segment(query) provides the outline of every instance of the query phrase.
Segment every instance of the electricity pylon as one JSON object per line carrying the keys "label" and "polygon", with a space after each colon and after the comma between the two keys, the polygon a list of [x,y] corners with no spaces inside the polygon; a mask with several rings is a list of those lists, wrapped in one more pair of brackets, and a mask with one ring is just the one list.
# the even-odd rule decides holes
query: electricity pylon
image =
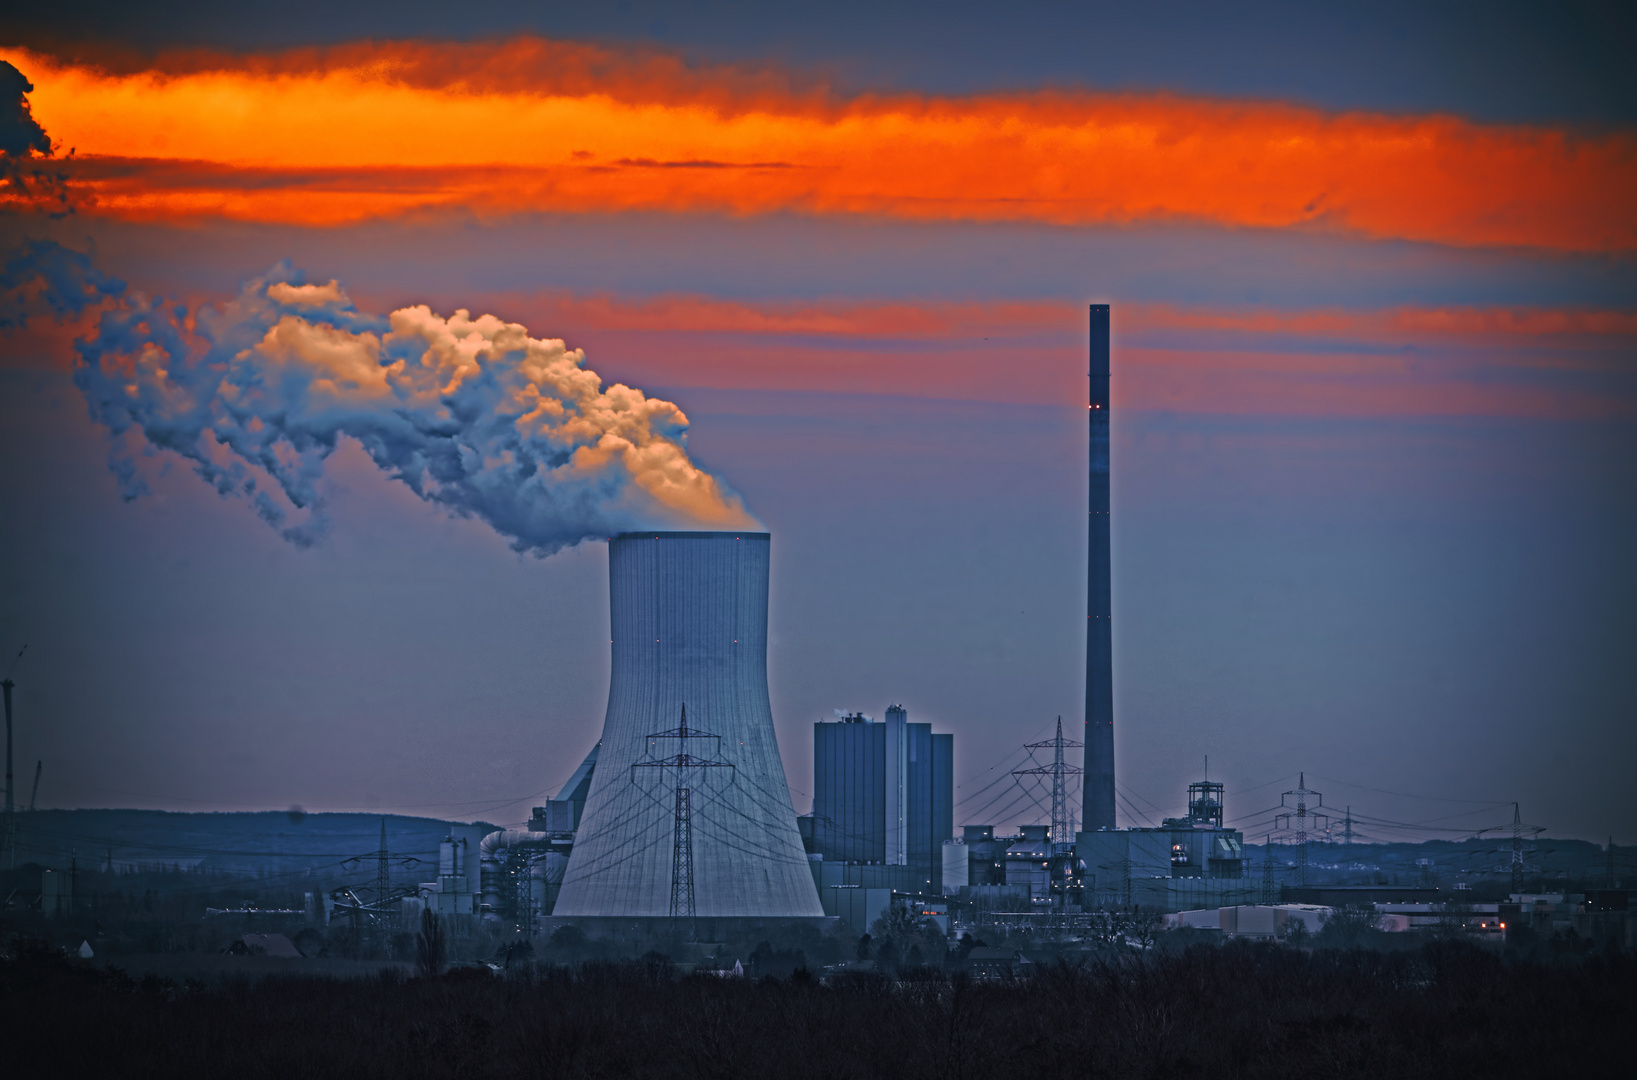
{"label": "electricity pylon", "polygon": [[[1289,809],[1275,816],[1276,827],[1282,831],[1294,833],[1294,841],[1297,847],[1297,885],[1304,888],[1307,884],[1308,840],[1311,831],[1328,827],[1329,815],[1313,812],[1322,805],[1322,793],[1305,788],[1305,773],[1299,773],[1299,788],[1282,793],[1280,805]],[[1294,805],[1286,801],[1294,798]],[[1317,824],[1322,820],[1324,825]]]}
{"label": "electricity pylon", "polygon": [[696,940],[696,913],[691,811],[691,789],[687,786],[688,770],[696,768],[735,768],[732,764],[715,757],[705,758],[688,753],[689,740],[714,739],[720,744],[720,736],[688,726],[684,702],[678,727],[646,736],[650,740],[676,740],[679,752],[669,757],[633,763],[632,768],[674,769],[673,854],[669,914],[673,935],[685,931],[688,941]]}
{"label": "electricity pylon", "polygon": [[1065,763],[1065,748],[1083,747],[1082,743],[1064,738],[1060,715],[1057,719],[1055,737],[1047,741],[1025,744],[1025,749],[1053,749],[1052,765],[1014,771],[1013,776],[1050,775],[1052,784],[1051,832],[1050,837],[1051,887],[1057,894],[1057,906],[1060,911],[1066,911],[1068,899],[1068,880],[1073,859],[1073,823],[1068,805],[1067,776],[1082,774],[1084,769]]}

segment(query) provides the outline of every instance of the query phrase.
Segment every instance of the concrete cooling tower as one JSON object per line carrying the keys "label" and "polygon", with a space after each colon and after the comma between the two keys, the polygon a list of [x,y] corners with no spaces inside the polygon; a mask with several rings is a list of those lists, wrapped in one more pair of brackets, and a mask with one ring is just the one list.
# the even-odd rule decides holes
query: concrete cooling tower
{"label": "concrete cooling tower", "polygon": [[554,913],[555,917],[664,917],[676,915],[691,867],[693,912],[697,917],[816,918],[823,914],[797,827],[773,728],[766,675],[770,537],[765,533],[653,532],[620,534],[609,542],[612,655],[611,684],[599,758]]}

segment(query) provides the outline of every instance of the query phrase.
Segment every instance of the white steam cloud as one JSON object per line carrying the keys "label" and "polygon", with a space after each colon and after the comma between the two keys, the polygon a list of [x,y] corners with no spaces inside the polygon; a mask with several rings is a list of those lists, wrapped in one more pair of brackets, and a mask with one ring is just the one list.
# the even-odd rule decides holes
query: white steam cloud
{"label": "white steam cloud", "polygon": [[337,283],[311,284],[285,263],[246,285],[232,303],[195,312],[133,294],[102,312],[96,334],[80,341],[76,379],[95,417],[116,435],[112,465],[128,499],[145,490],[132,455],[169,450],[186,458],[221,495],[247,498],[263,520],[303,547],[321,535],[328,518],[320,484],[326,460],[344,436],[356,440],[379,468],[426,500],[458,516],[480,518],[522,551],[544,556],[581,541],[647,528],[728,529],[758,527],[738,496],[690,460],[684,443],[688,420],[677,406],[622,385],[609,386],[560,340],[531,337],[525,327],[460,309],[446,319],[419,305],[380,316],[359,312]]}

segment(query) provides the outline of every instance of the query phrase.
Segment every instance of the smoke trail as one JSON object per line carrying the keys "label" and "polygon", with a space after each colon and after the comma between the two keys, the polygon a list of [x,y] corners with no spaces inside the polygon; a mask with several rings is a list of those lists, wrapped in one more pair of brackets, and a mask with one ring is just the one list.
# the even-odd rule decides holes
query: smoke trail
{"label": "smoke trail", "polygon": [[42,314],[60,318],[80,315],[85,309],[124,292],[124,283],[97,270],[90,255],[45,239],[24,239],[20,248],[0,265],[0,330],[25,325],[30,317]]}
{"label": "smoke trail", "polygon": [[[224,496],[240,496],[288,540],[308,547],[329,521],[321,489],[325,463],[345,435],[357,441],[380,469],[454,515],[484,520],[519,551],[544,556],[583,540],[645,528],[740,528],[757,525],[736,495],[690,460],[685,448],[687,419],[678,407],[619,384],[608,387],[561,340],[531,338],[525,327],[461,310],[444,319],[421,305],[378,316],[359,312],[336,282],[314,286],[285,262],[251,283],[227,306],[196,311],[137,293],[97,270],[91,256],[48,240],[26,240],[0,264],[0,331],[24,324],[35,313],[70,318],[101,306],[96,333],[79,340],[75,379],[96,419],[114,434],[110,463],[127,500],[145,491],[135,456],[169,450],[193,462],[196,472]],[[0,60],[0,207],[59,217],[74,210],[65,178],[36,163],[52,154],[51,140],[33,117],[26,96],[34,87],[15,67]]]}
{"label": "smoke trail", "polygon": [[513,549],[543,557],[571,544],[632,529],[755,527],[740,498],[690,460],[684,445],[687,419],[677,406],[622,385],[608,386],[559,340],[531,338],[525,327],[459,310],[446,319],[419,305],[381,316],[359,312],[337,283],[312,284],[285,262],[247,284],[225,307],[189,311],[136,293],[102,312],[95,334],[80,340],[76,378],[94,417],[116,435],[112,465],[128,500],[144,491],[133,454],[167,450],[185,457],[221,495],[243,497],[288,540],[305,547],[322,534],[328,519],[321,486],[324,466],[344,435],[357,441],[381,470],[455,516],[479,518],[510,540]]}

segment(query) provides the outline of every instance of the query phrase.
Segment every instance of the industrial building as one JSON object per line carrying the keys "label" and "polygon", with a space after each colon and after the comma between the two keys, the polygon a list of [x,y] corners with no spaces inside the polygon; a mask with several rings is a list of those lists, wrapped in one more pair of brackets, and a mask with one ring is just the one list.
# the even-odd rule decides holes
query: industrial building
{"label": "industrial building", "polygon": [[530,827],[531,831],[573,833],[579,827],[601,747],[600,741],[592,749],[559,791],[558,795],[542,807],[535,807]]}
{"label": "industrial building", "polygon": [[540,914],[562,919],[841,918],[867,928],[895,895],[948,894],[983,909],[1025,911],[1053,899],[1061,911],[1083,873],[1087,899],[1177,908],[1177,897],[1154,895],[1154,882],[1190,883],[1192,907],[1224,891],[1215,883],[1244,877],[1239,833],[1221,828],[1219,784],[1190,799],[1190,815],[1156,830],[1114,830],[1109,493],[1109,308],[1091,307],[1088,599],[1084,821],[1075,858],[1062,794],[1064,738],[1058,725],[1053,826],[1025,826],[1019,836],[997,837],[993,826],[972,826],[954,838],[953,736],[910,721],[902,705],[889,706],[881,723],[857,713],[814,725],[814,812],[797,823],[771,721],[766,675],[769,538],[765,533],[631,532],[609,542],[612,671],[602,738],[554,799],[537,808],[527,828],[472,836],[451,834],[441,847],[438,880],[423,889],[439,912],[487,915],[530,926]]}
{"label": "industrial building", "polygon": [[399,923],[412,926],[422,906],[442,916],[478,916],[497,919],[531,930],[539,917],[552,914],[599,755],[600,742],[590,752],[562,787],[556,797],[535,808],[525,829],[490,831],[479,825],[454,825],[439,845],[437,880],[419,884],[419,898],[405,902]]}
{"label": "industrial building", "polygon": [[420,884],[421,895],[426,906],[439,915],[475,915],[481,912],[482,883],[479,850],[486,830],[481,826],[456,824],[451,827],[450,833],[439,845],[439,859],[437,880]]}
{"label": "industrial building", "polygon": [[1065,846],[1053,839],[1050,825],[1021,825],[1017,836],[996,836],[994,826],[964,826],[962,837],[946,841],[943,846],[941,892],[975,909],[988,911],[1003,910],[1026,913],[1055,898],[1062,905],[1066,877],[1063,868],[1073,859],[1061,857]]}
{"label": "industrial building", "polygon": [[982,886],[997,886],[1005,884],[1005,854],[1011,842],[1011,838],[997,838],[993,826],[963,826],[961,837],[946,841],[943,846],[941,891],[949,895],[959,895],[963,888]]}
{"label": "industrial building", "polygon": [[909,722],[903,706],[890,705],[881,724],[855,712],[836,722],[821,721],[814,724],[814,775],[813,804],[808,851],[825,862],[909,868],[898,887],[906,891],[938,892],[942,881],[942,844],[953,837],[953,735],[932,733],[930,724]]}
{"label": "industrial building", "polygon": [[[609,542],[613,666],[602,740],[557,797],[538,810],[528,829],[482,838],[484,873],[475,908],[520,917],[517,886],[498,888],[522,852],[531,910],[561,918],[816,917],[823,913],[866,926],[892,896],[946,894],[976,908],[1012,912],[1139,907],[1171,911],[1254,903],[1240,832],[1223,826],[1222,785],[1205,781],[1189,786],[1187,815],[1149,828],[1115,828],[1110,537],[1110,324],[1107,304],[1090,308],[1089,511],[1084,769],[1064,765],[1061,724],[1055,746],[1053,826],[1024,825],[1019,835],[997,837],[992,826],[970,826],[954,837],[953,739],[891,705],[880,723],[858,713],[814,724],[813,813],[798,821],[793,814],[771,723],[765,674],[769,536],[764,533],[689,532],[625,533]],[[1075,833],[1061,791],[1066,773],[1083,772],[1083,825]]]}
{"label": "industrial building", "polygon": [[1241,832],[1223,826],[1223,784],[1203,780],[1189,786],[1186,816],[1165,819],[1160,826],[1077,832],[1066,875],[1058,858],[1061,848],[1046,825],[1022,825],[1017,836],[996,836],[994,826],[964,826],[962,837],[943,843],[941,891],[976,910],[1047,911],[1068,912],[1140,908],[1167,912],[1255,903],[1257,888],[1247,871]]}
{"label": "industrial building", "polygon": [[1218,931],[1226,937],[1257,939],[1283,939],[1299,923],[1308,934],[1317,935],[1334,912],[1332,908],[1318,905],[1281,904],[1277,905],[1240,905],[1182,911],[1167,917],[1167,928]]}
{"label": "industrial building", "polygon": [[1224,827],[1223,784],[1202,780],[1189,785],[1186,816],[1164,819],[1160,826],[1082,831],[1076,836],[1076,855],[1081,867],[1082,908],[1142,908],[1170,911],[1255,903],[1255,883],[1247,876],[1241,831]]}
{"label": "industrial building", "polygon": [[821,918],[822,910],[798,829],[773,728],[766,673],[770,537],[765,533],[701,532],[622,533],[609,542],[612,662],[609,698],[601,742],[554,912],[565,918]]}

